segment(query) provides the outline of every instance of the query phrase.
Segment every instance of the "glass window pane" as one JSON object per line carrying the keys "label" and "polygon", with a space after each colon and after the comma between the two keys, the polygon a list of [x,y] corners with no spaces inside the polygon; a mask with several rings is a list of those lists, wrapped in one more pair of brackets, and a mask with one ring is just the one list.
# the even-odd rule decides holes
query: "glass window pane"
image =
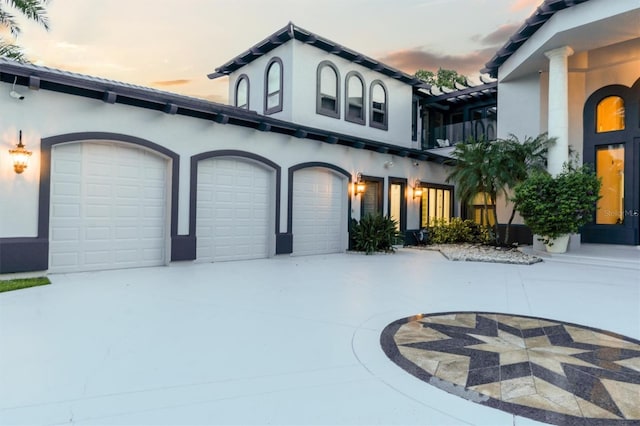
{"label": "glass window pane", "polygon": [[625,126],[624,120],[625,118],[625,108],[623,99],[616,96],[611,96],[604,99],[598,103],[596,111],[596,120],[597,124],[596,131],[599,133],[613,131],[624,130]]}
{"label": "glass window pane", "polygon": [[449,190],[444,190],[443,205],[443,219],[448,223],[451,216],[450,205],[451,207],[451,191]]}
{"label": "glass window pane", "polygon": [[267,100],[267,108],[269,109],[277,107],[279,104],[280,99],[279,98],[279,94],[277,91],[276,93],[268,95]]}
{"label": "glass window pane", "polygon": [[353,99],[356,104],[362,105],[363,90],[363,85],[361,81],[358,77],[352,76],[349,80],[348,87],[349,95],[350,99]]}
{"label": "glass window pane", "polygon": [[432,188],[430,188],[428,192],[429,196],[429,202],[428,211],[429,223],[430,225],[434,223],[435,219],[437,218],[436,211],[437,202],[436,193],[436,189]]}
{"label": "glass window pane", "polygon": [[366,188],[362,200],[363,205],[362,210],[363,216],[369,214],[380,214],[383,212],[379,211],[379,187],[380,183],[378,182],[366,181]]}
{"label": "glass window pane", "polygon": [[400,231],[400,219],[402,199],[402,185],[398,184],[391,184],[390,191],[390,218],[396,221],[396,230]]}
{"label": "glass window pane", "polygon": [[337,76],[335,70],[329,66],[324,66],[321,71],[321,81],[320,83],[321,87],[320,91],[322,95],[326,95],[333,98],[337,97]]}
{"label": "glass window pane", "polygon": [[244,108],[248,106],[248,82],[246,78],[242,78],[238,83],[237,87],[236,98],[236,106]]}
{"label": "glass window pane", "polygon": [[269,94],[280,91],[280,73],[281,75],[280,65],[278,62],[274,62],[269,68],[268,77],[268,92]]}
{"label": "glass window pane", "polygon": [[599,147],[596,152],[596,175],[602,179],[601,194],[602,198],[597,202],[596,219],[596,224],[622,224],[624,220],[624,147],[622,144]]}

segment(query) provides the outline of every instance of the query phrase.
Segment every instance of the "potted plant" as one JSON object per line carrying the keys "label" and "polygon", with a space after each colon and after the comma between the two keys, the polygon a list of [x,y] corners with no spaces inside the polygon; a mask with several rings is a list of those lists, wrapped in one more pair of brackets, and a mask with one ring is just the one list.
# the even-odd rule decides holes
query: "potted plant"
{"label": "potted plant", "polygon": [[578,232],[580,227],[592,221],[600,191],[601,182],[589,165],[576,166],[572,163],[565,163],[562,172],[555,177],[545,172],[536,172],[532,174],[515,188],[515,195],[513,199],[525,223],[531,230],[546,246],[548,251],[562,253],[566,251],[570,234]]}

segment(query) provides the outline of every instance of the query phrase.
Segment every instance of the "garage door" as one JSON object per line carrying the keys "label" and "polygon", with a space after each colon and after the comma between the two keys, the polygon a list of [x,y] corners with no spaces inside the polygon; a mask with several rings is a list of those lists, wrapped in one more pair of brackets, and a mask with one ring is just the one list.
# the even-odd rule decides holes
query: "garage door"
{"label": "garage door", "polygon": [[167,217],[167,160],[143,149],[123,144],[96,142],[55,145],[52,150],[50,228],[50,253],[49,266],[51,272],[67,272],[165,265]]}
{"label": "garage door", "polygon": [[293,254],[304,255],[343,252],[346,248],[347,236],[347,185],[346,178],[323,168],[308,168],[294,172],[292,229],[293,235]]}
{"label": "garage door", "polygon": [[273,237],[275,233],[275,211],[274,207],[275,193],[275,174],[272,170],[251,161],[238,158],[213,158],[199,161],[198,170],[196,227],[197,247],[197,260],[207,262],[264,258],[270,256],[274,250]]}

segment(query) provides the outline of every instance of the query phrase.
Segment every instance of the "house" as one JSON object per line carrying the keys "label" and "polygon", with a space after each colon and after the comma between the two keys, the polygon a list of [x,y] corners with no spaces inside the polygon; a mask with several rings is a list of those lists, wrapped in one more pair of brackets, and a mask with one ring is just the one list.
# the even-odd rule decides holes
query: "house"
{"label": "house", "polygon": [[[229,74],[231,106],[94,77],[0,59],[0,121],[2,144],[0,162],[0,273],[39,271],[68,272],[162,265],[177,261],[205,262],[269,257],[278,254],[302,255],[341,252],[347,249],[350,221],[368,213],[389,214],[398,221],[399,230],[415,229],[430,220],[456,215],[453,186],[446,183],[445,157],[423,149],[419,102],[430,88],[416,78],[291,24],[287,25],[215,71],[210,77]],[[22,171],[11,153],[19,145],[32,152],[28,166]]]}
{"label": "house", "polygon": [[[350,223],[368,213],[380,213],[396,219],[401,232],[464,213],[475,216],[455,198],[445,162],[453,144],[472,137],[503,137],[510,134],[534,136],[547,130],[561,141],[550,157],[549,168],[557,173],[570,145],[603,176],[604,189],[595,223],[584,228],[583,241],[638,245],[640,129],[640,8],[635,0],[546,0],[489,63],[485,71],[498,80],[450,90],[433,88],[410,75],[290,23],[212,72],[210,78],[228,76],[230,106],[114,81],[0,59],[0,273],[45,271],[69,272],[162,265],[180,261],[208,262],[269,257],[280,254],[304,255],[342,252],[347,249]],[[23,170],[14,151],[20,148],[30,151],[28,166]]]}
{"label": "house", "polygon": [[581,234],[582,242],[633,245],[640,245],[640,3],[636,0],[546,0],[486,65],[485,72],[498,79],[498,138],[510,134],[534,136],[546,131],[559,141],[549,154],[548,170],[558,174],[571,149],[579,155],[580,160],[594,165],[603,185],[594,223],[584,226]]}

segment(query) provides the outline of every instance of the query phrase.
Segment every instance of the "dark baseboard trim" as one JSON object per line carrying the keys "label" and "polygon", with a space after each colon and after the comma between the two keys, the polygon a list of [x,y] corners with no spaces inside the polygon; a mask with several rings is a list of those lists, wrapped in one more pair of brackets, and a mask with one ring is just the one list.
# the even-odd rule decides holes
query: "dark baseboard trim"
{"label": "dark baseboard trim", "polygon": [[31,238],[27,237],[22,237],[18,238],[0,238],[0,274],[9,273],[44,271],[48,270],[48,262],[49,244],[48,239],[35,237]]}

